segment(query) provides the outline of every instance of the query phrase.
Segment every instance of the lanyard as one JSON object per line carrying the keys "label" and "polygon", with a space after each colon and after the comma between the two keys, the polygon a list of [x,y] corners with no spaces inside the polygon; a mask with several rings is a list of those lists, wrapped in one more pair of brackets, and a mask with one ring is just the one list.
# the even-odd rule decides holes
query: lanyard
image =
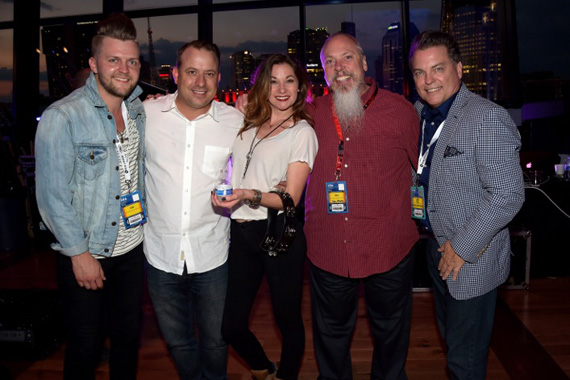
{"label": "lanyard", "polygon": [[257,128],[251,143],[250,148],[246,156],[246,162],[243,174],[240,183],[240,187],[244,179],[248,170],[252,157],[253,153],[255,149],[259,144],[276,130],[280,127],[288,120],[294,115],[292,114],[273,128],[264,136],[256,143],[255,142],[257,135],[257,133],[261,127],[257,127]]}
{"label": "lanyard", "polygon": [[431,147],[438,139],[444,125],[445,120],[440,123],[436,131],[428,144],[427,144],[425,153],[423,150],[426,120],[424,119],[422,126],[422,136],[420,150],[419,155],[417,175],[421,175],[426,164],[429,153]]}
{"label": "lanyard", "polygon": [[[344,142],[342,130],[340,123],[337,116],[333,101],[333,97],[331,95],[331,107],[334,125],[339,139],[339,143],[337,152],[337,156],[335,168],[335,180],[337,180],[341,175],[342,164],[344,156]],[[377,85],[373,94],[369,99],[363,106],[364,111],[368,108],[371,103],[375,98],[378,92],[378,88]]]}
{"label": "lanyard", "polygon": [[131,184],[131,173],[129,163],[129,159],[124,146],[123,145],[124,141],[129,141],[129,129],[130,125],[133,120],[128,117],[128,123],[125,124],[125,131],[122,133],[126,134],[126,137],[119,136],[119,134],[116,135],[115,144],[117,151],[119,160],[123,169],[124,179],[130,192]]}

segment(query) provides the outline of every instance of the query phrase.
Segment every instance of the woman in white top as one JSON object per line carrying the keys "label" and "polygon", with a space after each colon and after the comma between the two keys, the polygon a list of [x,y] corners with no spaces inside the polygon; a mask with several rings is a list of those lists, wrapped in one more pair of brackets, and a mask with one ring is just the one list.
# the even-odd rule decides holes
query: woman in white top
{"label": "woman in white top", "polygon": [[[259,247],[266,234],[268,219],[268,209],[284,210],[280,194],[270,192],[281,182],[286,181],[285,191],[297,206],[302,195],[318,149],[316,136],[311,124],[311,119],[305,107],[310,97],[310,83],[306,74],[297,63],[286,55],[276,54],[267,58],[257,70],[253,87],[249,93],[244,126],[234,143],[232,157],[233,165],[232,178],[233,194],[221,199],[212,196],[213,205],[231,208],[231,241],[228,262],[229,279],[222,328],[223,337],[249,365],[256,379],[297,379],[304,351],[304,328],[301,315],[301,304],[306,242],[301,225],[295,225],[296,235],[286,251],[273,256]],[[267,278],[275,317],[282,336],[282,348],[279,370],[268,358],[258,340],[249,328],[249,315],[263,275]],[[282,231],[285,217],[283,212],[276,219],[277,231]]]}

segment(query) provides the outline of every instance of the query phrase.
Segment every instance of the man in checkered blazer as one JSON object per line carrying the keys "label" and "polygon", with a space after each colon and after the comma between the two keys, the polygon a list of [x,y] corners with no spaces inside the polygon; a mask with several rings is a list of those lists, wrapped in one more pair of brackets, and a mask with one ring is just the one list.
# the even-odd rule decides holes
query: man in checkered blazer
{"label": "man in checkered blazer", "polygon": [[447,365],[452,379],[485,379],[487,357],[496,303],[497,289],[507,278],[510,266],[510,240],[507,225],[520,209],[524,201],[524,184],[519,160],[520,136],[516,126],[505,109],[469,91],[461,81],[462,73],[461,56],[456,42],[450,35],[437,31],[426,31],[417,36],[410,51],[410,63],[417,91],[422,100],[417,102],[415,106],[421,119],[421,127],[419,147],[418,186],[423,186],[425,197],[425,219],[418,221],[435,236],[427,242],[427,256],[428,268],[434,284],[433,290],[438,326],[447,346]]}

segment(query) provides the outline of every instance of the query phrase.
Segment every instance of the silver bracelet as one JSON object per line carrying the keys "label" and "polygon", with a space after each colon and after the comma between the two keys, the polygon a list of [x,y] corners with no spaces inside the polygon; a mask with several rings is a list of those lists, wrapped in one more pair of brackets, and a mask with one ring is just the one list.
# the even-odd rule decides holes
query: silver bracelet
{"label": "silver bracelet", "polygon": [[251,200],[246,200],[243,202],[251,208],[255,208],[259,206],[261,202],[262,196],[262,194],[260,190],[256,189],[252,189],[252,190],[254,193],[253,199]]}

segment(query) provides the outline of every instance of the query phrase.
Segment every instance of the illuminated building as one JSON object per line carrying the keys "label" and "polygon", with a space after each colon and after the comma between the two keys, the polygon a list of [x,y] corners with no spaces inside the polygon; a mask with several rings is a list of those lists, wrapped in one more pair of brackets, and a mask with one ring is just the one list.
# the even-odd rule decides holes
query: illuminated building
{"label": "illuminated building", "polygon": [[[382,63],[378,66],[381,70],[381,75],[377,71],[377,76],[381,76],[381,83],[383,88],[392,92],[403,94],[404,75],[403,68],[403,50],[401,26],[399,22],[394,22],[388,26],[387,31],[382,40]],[[419,32],[415,24],[410,23],[410,39],[413,39]]]}
{"label": "illuminated building", "polygon": [[69,94],[73,88],[73,78],[82,68],[89,68],[89,59],[91,56],[91,41],[95,32],[96,22],[88,22],[69,25],[60,25],[46,26],[42,28],[42,50],[45,55],[48,77],[49,93],[50,97],[59,98],[63,97]]}
{"label": "illuminated building", "polygon": [[329,34],[326,28],[320,28],[314,29],[305,28],[306,42],[306,54],[304,58],[300,56],[298,52],[302,51],[301,46],[301,30],[296,30],[290,33],[289,32],[287,46],[289,55],[300,62],[304,62],[309,79],[314,87],[325,86],[324,71],[321,66],[320,59],[320,50],[326,39],[328,38]]}
{"label": "illuminated building", "polygon": [[256,67],[256,62],[252,54],[248,50],[234,52],[230,57],[231,63],[232,80],[232,84],[233,88],[241,90],[249,89],[251,85],[251,77]]}
{"label": "illuminated building", "polygon": [[515,98],[518,97],[518,53],[513,0],[444,0],[442,4],[442,30],[453,34],[459,45],[462,56],[463,72],[463,81],[470,90],[491,100],[506,103],[516,102]]}

